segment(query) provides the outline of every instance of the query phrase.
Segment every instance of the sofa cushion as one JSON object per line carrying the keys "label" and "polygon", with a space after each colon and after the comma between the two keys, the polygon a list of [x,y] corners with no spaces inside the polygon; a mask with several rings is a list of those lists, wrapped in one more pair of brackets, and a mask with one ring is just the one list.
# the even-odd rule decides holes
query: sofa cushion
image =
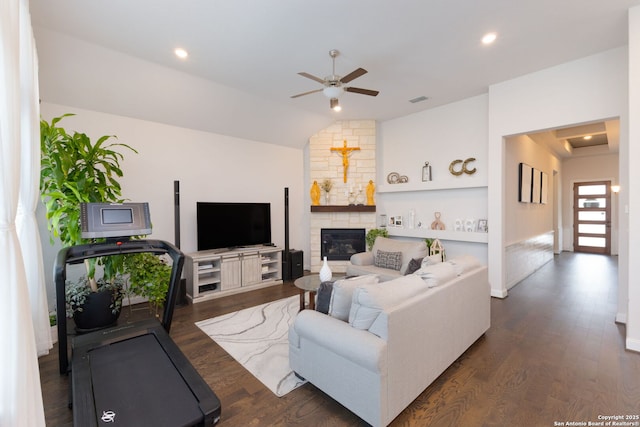
{"label": "sofa cushion", "polygon": [[445,283],[456,278],[458,275],[454,266],[447,262],[445,263],[439,263],[418,269],[414,275],[420,276],[429,287],[434,287]]}
{"label": "sofa cushion", "polygon": [[412,274],[420,268],[423,260],[423,258],[413,258],[409,263],[405,272],[405,276],[406,275]]}
{"label": "sofa cushion", "polygon": [[398,278],[391,281],[367,285],[358,286],[353,292],[352,302],[349,314],[349,322],[351,326],[357,329],[368,330],[371,326],[382,310],[392,307],[420,293],[429,290],[422,279],[418,276],[410,275]]}
{"label": "sofa cushion", "polygon": [[359,276],[347,279],[340,279],[334,282],[329,305],[328,315],[348,322],[353,292],[356,287],[368,284],[373,284],[378,283],[379,280],[377,275],[367,275],[363,276]]}
{"label": "sofa cushion", "polygon": [[402,266],[402,252],[390,252],[386,251],[378,250],[375,255],[374,265],[381,268],[387,268],[399,271]]}
{"label": "sofa cushion", "polygon": [[408,265],[411,259],[423,257],[427,256],[427,249],[426,244],[423,240],[417,241],[406,241],[381,237],[377,237],[372,248],[372,252],[374,255],[380,250],[390,252],[402,252],[402,265],[400,269],[400,274],[403,275],[406,271]]}
{"label": "sofa cushion", "polygon": [[374,274],[378,276],[380,282],[393,280],[403,275],[398,271],[384,268],[380,268],[373,265],[358,265],[348,264],[346,271],[346,276],[360,276]]}
{"label": "sofa cushion", "polygon": [[480,261],[475,257],[471,255],[463,255],[458,257],[451,259],[447,261],[449,264],[453,265],[458,275],[461,275],[482,265]]}

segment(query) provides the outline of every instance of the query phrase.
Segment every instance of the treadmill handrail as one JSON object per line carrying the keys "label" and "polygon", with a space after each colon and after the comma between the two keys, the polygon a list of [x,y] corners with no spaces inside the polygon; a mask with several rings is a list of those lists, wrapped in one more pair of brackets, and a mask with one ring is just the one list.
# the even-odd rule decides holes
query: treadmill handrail
{"label": "treadmill handrail", "polygon": [[87,259],[108,256],[141,253],[168,254],[172,260],[172,269],[161,324],[169,334],[178,291],[185,257],[179,248],[168,242],[159,240],[124,240],[115,242],[101,243],[94,243],[63,248],[59,251],[54,264],[54,280],[56,287],[56,307],[58,318],[59,367],[61,374],[66,373],[68,369],[67,331],[65,290],[66,286],[66,264],[78,264]]}

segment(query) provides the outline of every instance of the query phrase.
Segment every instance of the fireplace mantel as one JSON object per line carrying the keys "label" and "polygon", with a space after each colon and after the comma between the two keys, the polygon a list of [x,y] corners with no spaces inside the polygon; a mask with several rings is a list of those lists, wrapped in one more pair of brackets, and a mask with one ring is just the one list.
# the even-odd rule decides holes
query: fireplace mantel
{"label": "fireplace mantel", "polygon": [[367,205],[311,205],[311,212],[323,213],[328,212],[376,212],[376,205]]}

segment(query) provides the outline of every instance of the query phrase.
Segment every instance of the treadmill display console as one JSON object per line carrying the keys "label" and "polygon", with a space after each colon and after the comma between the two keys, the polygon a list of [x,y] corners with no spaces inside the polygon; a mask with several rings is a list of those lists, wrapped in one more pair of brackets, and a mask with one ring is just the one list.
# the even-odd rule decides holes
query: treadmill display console
{"label": "treadmill display console", "polygon": [[148,203],[123,203],[119,204],[101,203],[81,203],[81,236],[84,238],[101,238],[135,236],[151,234],[151,224]]}

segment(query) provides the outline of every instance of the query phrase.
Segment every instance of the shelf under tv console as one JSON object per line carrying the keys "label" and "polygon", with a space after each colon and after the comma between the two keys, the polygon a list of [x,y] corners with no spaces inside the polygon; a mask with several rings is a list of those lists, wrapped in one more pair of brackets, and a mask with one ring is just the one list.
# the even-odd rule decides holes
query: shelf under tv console
{"label": "shelf under tv console", "polygon": [[187,284],[187,298],[194,303],[201,302],[215,298],[265,287],[282,284],[282,248],[274,246],[256,246],[226,250],[212,250],[200,251],[188,254],[185,263],[185,272]]}

